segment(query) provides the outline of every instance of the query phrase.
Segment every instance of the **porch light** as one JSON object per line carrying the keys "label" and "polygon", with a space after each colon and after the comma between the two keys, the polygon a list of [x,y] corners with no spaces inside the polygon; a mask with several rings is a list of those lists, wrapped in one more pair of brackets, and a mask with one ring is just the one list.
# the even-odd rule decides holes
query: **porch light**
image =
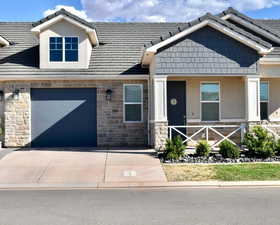
{"label": "porch light", "polygon": [[0,101],[3,101],[4,99],[4,93],[1,89],[0,91]]}
{"label": "porch light", "polygon": [[19,99],[19,95],[20,91],[21,90],[17,89],[13,92],[13,98],[14,100],[18,100]]}
{"label": "porch light", "polygon": [[111,101],[113,91],[111,89],[107,89],[106,92],[106,99],[107,101]]}

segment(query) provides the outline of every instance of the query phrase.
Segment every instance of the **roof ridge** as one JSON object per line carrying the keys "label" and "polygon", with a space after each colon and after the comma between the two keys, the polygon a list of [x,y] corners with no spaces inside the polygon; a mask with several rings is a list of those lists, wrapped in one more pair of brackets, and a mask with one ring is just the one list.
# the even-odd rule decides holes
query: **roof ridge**
{"label": "roof ridge", "polygon": [[274,31],[268,26],[264,24],[259,24],[257,19],[253,19],[249,17],[242,13],[241,13],[237,10],[231,7],[230,7],[226,10],[225,10],[221,13],[216,16],[221,17],[224,15],[233,14],[238,17],[247,21],[258,27],[275,36],[279,38],[280,38],[280,35]]}
{"label": "roof ridge", "polygon": [[70,18],[75,20],[87,26],[95,29],[95,27],[89,22],[71,13],[63,8],[61,8],[61,9],[57,11],[52,14],[45,17],[36,22],[34,22],[33,21],[32,26],[35,27],[43,23],[60,15],[64,15],[70,17]]}

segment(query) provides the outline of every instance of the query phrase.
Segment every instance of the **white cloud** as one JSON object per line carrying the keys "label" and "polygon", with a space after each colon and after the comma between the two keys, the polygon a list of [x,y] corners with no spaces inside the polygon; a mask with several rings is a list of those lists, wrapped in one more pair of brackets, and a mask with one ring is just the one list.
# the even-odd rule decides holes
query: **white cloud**
{"label": "white cloud", "polygon": [[73,7],[73,6],[62,5],[58,5],[53,9],[49,9],[45,11],[43,12],[45,13],[43,13],[45,17],[54,13],[57,11],[58,11],[63,8],[69,12],[83,19],[88,21],[92,21],[93,20],[89,18],[84,10],[78,10]]}
{"label": "white cloud", "polygon": [[44,12],[44,16],[51,14],[60,9],[64,8],[68,11],[88,21],[117,21],[132,22],[136,21],[153,22],[167,22],[165,21],[174,22],[183,22],[192,20],[208,12],[215,14],[220,12],[230,6],[238,10],[243,11],[257,10],[265,8],[269,8],[280,4],[280,0],[80,0],[84,10],[78,10],[71,6],[62,5],[58,5],[53,9],[49,9]]}

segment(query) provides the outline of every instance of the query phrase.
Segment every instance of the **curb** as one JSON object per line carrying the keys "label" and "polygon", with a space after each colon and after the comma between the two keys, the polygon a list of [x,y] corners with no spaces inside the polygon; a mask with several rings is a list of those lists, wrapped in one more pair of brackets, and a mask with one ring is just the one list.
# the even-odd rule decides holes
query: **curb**
{"label": "curb", "polygon": [[275,187],[280,187],[280,181],[248,181],[232,182],[210,181],[189,181],[185,182],[135,182],[137,183],[126,182],[99,183],[75,184],[44,184],[40,183],[22,184],[0,184],[0,190],[61,190],[84,189],[118,189],[141,188],[247,188]]}

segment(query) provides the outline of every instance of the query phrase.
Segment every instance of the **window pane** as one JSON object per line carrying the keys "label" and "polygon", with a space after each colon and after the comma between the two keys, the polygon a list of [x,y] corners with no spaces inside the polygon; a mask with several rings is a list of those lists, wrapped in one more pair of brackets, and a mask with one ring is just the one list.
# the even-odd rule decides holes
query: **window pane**
{"label": "window pane", "polygon": [[266,102],[261,102],[260,106],[261,116],[261,120],[268,120],[268,103]]}
{"label": "window pane", "polygon": [[74,61],[78,61],[78,50],[65,50],[65,61],[69,61],[73,62]]}
{"label": "window pane", "polygon": [[66,43],[70,42],[71,44],[71,37],[65,37],[65,43]]}
{"label": "window pane", "polygon": [[268,83],[266,82],[261,82],[260,85],[260,100],[263,101],[268,101]]}
{"label": "window pane", "polygon": [[219,101],[219,84],[215,83],[206,83],[201,85],[201,100],[204,101]]}
{"label": "window pane", "polygon": [[141,108],[141,104],[126,104],[125,107],[125,121],[135,121],[133,122],[137,121],[141,121],[141,113],[142,115]]}
{"label": "window pane", "polygon": [[62,37],[57,37],[56,39],[57,43],[62,43]]}
{"label": "window pane", "polygon": [[202,103],[202,121],[218,121],[219,119],[219,103]]}
{"label": "window pane", "polygon": [[57,61],[62,61],[62,50],[50,50],[50,61],[59,62]]}
{"label": "window pane", "polygon": [[137,85],[127,85],[129,86],[125,86],[125,102],[129,103],[130,102],[136,102],[141,103],[141,86]]}

